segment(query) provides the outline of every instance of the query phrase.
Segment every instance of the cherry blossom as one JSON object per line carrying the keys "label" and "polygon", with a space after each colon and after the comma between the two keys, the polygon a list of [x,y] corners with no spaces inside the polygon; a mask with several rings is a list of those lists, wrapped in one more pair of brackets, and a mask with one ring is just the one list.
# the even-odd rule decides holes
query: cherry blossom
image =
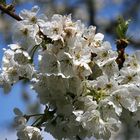
{"label": "cherry blossom", "polygon": [[[118,57],[118,52],[114,51],[108,41],[104,41],[104,35],[101,33],[96,33],[96,27],[94,26],[87,27],[80,21],[76,21],[72,20],[71,15],[59,15],[57,14],[53,15],[51,19],[39,14],[39,8],[36,6],[29,10],[23,10],[20,14],[22,21],[15,23],[14,27],[16,26],[13,37],[13,44],[9,45],[9,49],[4,49],[4,55],[2,61],[2,66],[0,78],[0,87],[2,87],[6,93],[10,91],[12,85],[23,79],[28,79],[32,90],[33,90],[37,93],[37,97],[42,105],[46,107],[43,113],[39,114],[41,119],[40,120],[39,125],[28,125],[28,119],[31,117],[24,115],[19,109],[13,109],[16,115],[15,120],[19,126],[17,129],[17,135],[20,140],[42,140],[40,128],[44,126],[44,131],[51,133],[57,140],[74,140],[94,137],[98,139],[102,139],[107,140],[111,137],[113,133],[118,131],[122,122],[121,116],[123,113],[124,109],[135,115],[131,118],[137,121],[138,119],[140,104],[140,62],[139,51],[137,51],[131,55],[125,54],[125,61],[122,68],[120,69],[116,60]],[[38,60],[34,60],[35,55],[37,56]]]}

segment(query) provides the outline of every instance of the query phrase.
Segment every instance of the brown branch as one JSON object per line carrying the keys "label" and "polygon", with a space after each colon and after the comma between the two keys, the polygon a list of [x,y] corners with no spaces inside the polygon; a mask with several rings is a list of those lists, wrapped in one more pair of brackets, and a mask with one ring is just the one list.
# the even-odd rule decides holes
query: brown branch
{"label": "brown branch", "polygon": [[87,0],[86,3],[88,10],[87,8],[89,15],[89,25],[93,25],[97,27],[97,30],[98,28],[95,21],[96,12],[95,7],[95,1],[93,0]]}
{"label": "brown branch", "polygon": [[138,40],[130,39],[130,44],[134,45],[134,47],[140,47],[140,40]]}
{"label": "brown branch", "polygon": [[[16,14],[12,11],[11,11],[7,8],[5,8],[7,7],[1,4],[0,5],[0,10],[10,16],[18,21],[21,21],[23,19],[21,17]],[[45,35],[40,31],[39,30],[39,35],[43,37],[44,37],[44,39],[51,43],[52,43],[52,40]],[[25,77],[20,77],[19,80],[23,80],[24,78]]]}
{"label": "brown branch", "polygon": [[123,66],[123,64],[125,60],[125,48],[128,46],[129,42],[127,39],[118,39],[116,42],[117,47],[116,45],[117,48],[118,56],[116,60],[117,64],[118,64],[118,68],[121,69]]}
{"label": "brown branch", "polygon": [[0,5],[0,10],[10,16],[18,21],[19,21],[23,20],[17,15],[11,11],[7,8],[5,8],[7,7],[1,4]]}

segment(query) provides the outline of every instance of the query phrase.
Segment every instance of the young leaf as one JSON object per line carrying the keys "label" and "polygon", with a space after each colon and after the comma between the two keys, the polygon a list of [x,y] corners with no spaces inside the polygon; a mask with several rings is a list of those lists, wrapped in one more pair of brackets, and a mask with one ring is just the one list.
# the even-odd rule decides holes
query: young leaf
{"label": "young leaf", "polygon": [[120,17],[118,20],[118,26],[116,28],[116,32],[118,37],[122,39],[125,39],[126,37],[127,29],[128,31],[128,26],[130,22],[130,20],[126,20],[126,22],[123,17]]}

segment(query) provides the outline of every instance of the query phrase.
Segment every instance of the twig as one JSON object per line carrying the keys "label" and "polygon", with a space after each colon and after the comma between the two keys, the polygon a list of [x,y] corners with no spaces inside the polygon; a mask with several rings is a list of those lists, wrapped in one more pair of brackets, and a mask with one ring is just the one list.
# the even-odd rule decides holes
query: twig
{"label": "twig", "polygon": [[0,10],[10,16],[18,21],[21,21],[22,20],[18,15],[6,8],[7,7],[1,4],[0,5]]}
{"label": "twig", "polygon": [[32,117],[41,116],[45,114],[33,114],[31,115],[24,115],[25,119],[27,117]]}
{"label": "twig", "polygon": [[126,39],[118,39],[116,42],[117,48],[118,56],[116,60],[117,63],[120,70],[123,66],[123,64],[125,60],[125,49],[129,43],[130,42]]}
{"label": "twig", "polygon": [[31,126],[36,126],[36,123],[38,123],[42,120],[42,116],[39,117],[39,118],[35,120]]}
{"label": "twig", "polygon": [[134,45],[134,47],[139,47],[140,45],[140,40],[136,39],[138,40],[130,39],[130,44]]}

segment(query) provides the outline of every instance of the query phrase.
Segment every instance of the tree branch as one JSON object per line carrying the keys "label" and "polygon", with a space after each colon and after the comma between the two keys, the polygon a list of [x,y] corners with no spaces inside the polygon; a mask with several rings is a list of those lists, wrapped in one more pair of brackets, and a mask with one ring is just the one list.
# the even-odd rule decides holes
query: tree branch
{"label": "tree branch", "polygon": [[17,15],[4,6],[5,5],[0,4],[0,10],[10,16],[18,21],[19,21],[23,20]]}
{"label": "tree branch", "polygon": [[96,13],[95,8],[95,1],[93,0],[87,0],[86,2],[88,10],[89,16],[89,25],[93,25],[97,27],[98,28],[96,24],[95,19],[96,14],[95,11]]}
{"label": "tree branch", "polygon": [[135,47],[140,47],[140,41],[138,40],[130,39],[130,44],[131,44]]}

